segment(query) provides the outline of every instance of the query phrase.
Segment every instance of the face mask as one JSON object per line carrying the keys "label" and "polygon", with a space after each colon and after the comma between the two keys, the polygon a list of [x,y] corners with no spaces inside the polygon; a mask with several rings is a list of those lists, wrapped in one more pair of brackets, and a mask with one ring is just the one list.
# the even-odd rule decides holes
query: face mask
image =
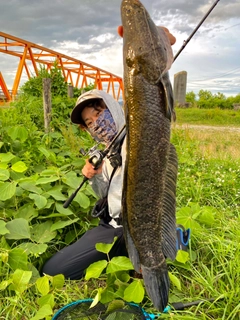
{"label": "face mask", "polygon": [[108,144],[112,141],[116,134],[117,134],[116,125],[109,110],[108,109],[104,109],[104,111],[100,114],[98,118],[88,129],[89,132],[95,140],[102,142],[107,145]]}

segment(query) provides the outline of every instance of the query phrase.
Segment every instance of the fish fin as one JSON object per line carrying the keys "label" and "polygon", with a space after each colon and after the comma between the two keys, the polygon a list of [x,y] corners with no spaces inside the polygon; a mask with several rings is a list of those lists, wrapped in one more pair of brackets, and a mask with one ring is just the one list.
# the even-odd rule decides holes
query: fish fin
{"label": "fish fin", "polygon": [[142,265],[141,266],[142,274],[146,290],[155,308],[162,312],[168,304],[168,300],[170,284],[167,267],[166,263],[164,261],[164,265],[162,267],[154,268],[149,268]]}
{"label": "fish fin", "polygon": [[174,98],[172,86],[170,81],[168,72],[162,76],[160,80],[163,86],[164,92],[165,92],[166,106],[166,116],[171,122],[171,120],[176,121],[176,114],[174,108]]}
{"label": "fish fin", "polygon": [[[127,219],[127,211],[128,213],[127,206],[127,191],[128,185],[127,187],[126,179],[125,178],[123,182],[122,203],[122,208],[123,224],[124,236],[128,253],[130,259],[136,272],[141,274],[140,267],[140,260],[138,252],[131,236],[129,231],[129,227]],[[128,173],[127,168],[128,170],[128,159],[126,159],[124,173],[126,177]],[[127,144],[129,143],[129,139],[127,139]],[[128,126],[126,129],[128,130]],[[125,216],[126,213],[126,218]]]}
{"label": "fish fin", "polygon": [[176,229],[176,219],[175,215],[176,207],[176,186],[178,166],[177,154],[174,146],[170,143],[170,149],[167,169],[166,176],[166,185],[163,197],[163,207],[162,230],[162,246],[163,254],[167,257],[173,260],[175,259],[177,253],[176,242],[176,236],[177,238]]}
{"label": "fish fin", "polygon": [[133,265],[135,270],[137,273],[141,273],[141,268],[139,255],[137,250],[128,230],[125,230],[125,239],[129,257]]}

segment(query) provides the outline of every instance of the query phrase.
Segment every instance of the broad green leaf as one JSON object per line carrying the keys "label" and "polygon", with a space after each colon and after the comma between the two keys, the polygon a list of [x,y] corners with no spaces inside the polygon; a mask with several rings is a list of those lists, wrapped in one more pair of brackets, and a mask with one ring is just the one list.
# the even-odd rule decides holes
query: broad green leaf
{"label": "broad green leaf", "polygon": [[85,280],[88,280],[92,278],[99,278],[99,277],[103,271],[106,267],[108,263],[106,260],[101,260],[92,264],[88,267],[86,271]]}
{"label": "broad green leaf", "polygon": [[3,249],[10,250],[10,247],[8,243],[5,238],[6,237],[1,237],[0,240],[0,248]]}
{"label": "broad green leaf", "polygon": [[81,168],[85,165],[85,160],[82,158],[78,159],[75,160],[71,162],[73,163],[71,163],[74,167]]}
{"label": "broad green leaf", "polygon": [[202,209],[201,213],[198,219],[199,222],[203,224],[208,225],[210,226],[214,224],[215,220],[214,215],[215,217],[216,211],[216,209],[212,207],[204,206]]}
{"label": "broad green leaf", "polygon": [[117,296],[115,292],[112,287],[108,287],[104,289],[101,295],[101,303],[105,304],[110,302],[117,298]]}
{"label": "broad green leaf", "polygon": [[4,235],[8,233],[10,233],[8,229],[6,227],[6,222],[2,220],[0,220],[0,235]]}
{"label": "broad green leaf", "polygon": [[120,274],[119,273],[118,278],[119,280],[126,283],[130,280],[131,277],[130,276],[127,272],[124,272]]}
{"label": "broad green leaf", "polygon": [[177,261],[184,264],[188,261],[189,261],[189,253],[185,251],[181,250],[178,250],[176,258]]}
{"label": "broad green leaf", "polygon": [[40,307],[44,307],[43,306],[48,304],[49,306],[50,304],[51,308],[53,308],[55,304],[54,297],[54,295],[52,294],[47,294],[47,295],[40,297],[37,301],[37,302]]}
{"label": "broad green leaf", "polygon": [[0,168],[2,169],[6,169],[4,170],[8,169],[8,165],[9,164],[5,163],[0,162]]}
{"label": "broad green leaf", "polygon": [[109,273],[113,273],[118,271],[127,270],[132,270],[134,269],[132,264],[129,258],[127,257],[120,256],[118,257],[113,257],[109,263],[106,271],[107,275]]}
{"label": "broad green leaf", "polygon": [[59,168],[55,167],[51,167],[51,168],[44,170],[41,172],[41,176],[59,176]]}
{"label": "broad green leaf", "polygon": [[[74,190],[78,188],[81,183],[82,183],[83,179],[82,177],[77,177],[76,173],[74,172],[70,172],[65,175],[65,176],[62,180],[62,181],[73,189],[74,189]],[[72,192],[71,190],[70,192]]]}
{"label": "broad green leaf", "polygon": [[85,188],[84,191],[86,195],[90,195],[93,196],[96,200],[98,198],[96,194],[93,190],[91,186],[88,184],[84,186],[86,187]]}
{"label": "broad green leaf", "polygon": [[16,192],[16,187],[17,183],[13,181],[14,182],[6,182],[0,185],[0,201],[4,201],[12,198]]}
{"label": "broad green leaf", "polygon": [[47,158],[51,157],[50,156],[50,152],[45,148],[41,146],[37,149]]}
{"label": "broad green leaf", "polygon": [[91,303],[90,308],[92,308],[97,305],[98,302],[100,301],[101,297],[102,288],[98,288],[100,289],[97,289],[97,293],[94,299],[93,300],[92,305]]}
{"label": "broad green leaf", "polygon": [[47,276],[44,276],[42,277],[38,279],[37,278],[36,285],[38,290],[43,296],[49,293],[50,289],[49,280]]}
{"label": "broad green leaf", "polygon": [[17,182],[18,181],[24,178],[25,178],[25,177],[24,173],[16,172],[12,170],[10,172],[10,176],[11,180],[13,180]]}
{"label": "broad green leaf", "polygon": [[106,254],[109,253],[117,239],[117,237],[114,237],[114,241],[113,242],[109,244],[103,243],[97,243],[95,246],[97,251],[101,252]]}
{"label": "broad green leaf", "polygon": [[53,311],[50,305],[49,304],[45,304],[47,305],[42,306],[37,312],[35,316],[30,319],[31,320],[39,320],[44,319],[48,316],[52,315],[53,313]]}
{"label": "broad green leaf", "polygon": [[50,221],[49,221],[42,223],[33,225],[31,229],[31,239],[36,242],[39,243],[46,243],[50,241],[55,238],[56,234],[56,232],[52,232],[51,230],[52,222]]}
{"label": "broad green leaf", "polygon": [[0,250],[2,251],[0,254],[0,265],[1,263],[1,262],[6,263],[8,262],[8,258],[9,256],[8,252]]}
{"label": "broad green leaf", "polygon": [[4,144],[1,140],[0,143],[0,150],[1,148]]}
{"label": "broad green leaf", "polygon": [[14,163],[11,168],[13,171],[22,173],[23,172],[24,172],[28,169],[26,165],[23,161],[19,161],[15,163]]}
{"label": "broad green leaf", "polygon": [[51,183],[52,182],[57,181],[61,178],[55,176],[54,177],[50,177],[40,178],[36,181],[36,185],[43,184]]}
{"label": "broad green leaf", "polygon": [[14,156],[13,154],[9,152],[7,153],[0,153],[0,162],[4,162],[8,163],[13,159],[15,158],[15,154]]}
{"label": "broad green leaf", "polygon": [[12,277],[13,282],[12,283],[15,291],[21,293],[25,291],[28,287],[29,282],[32,276],[32,272],[30,271],[26,271],[18,269],[16,269]]}
{"label": "broad green leaf", "polygon": [[69,208],[63,208],[62,202],[61,204],[57,203],[56,204],[56,210],[60,213],[66,215],[66,216],[74,214],[72,210]]}
{"label": "broad green leaf", "polygon": [[66,200],[66,196],[63,195],[61,191],[62,190],[62,186],[56,186],[54,187],[47,192],[50,196],[52,196],[55,200],[60,201],[64,201]]}
{"label": "broad green leaf", "polygon": [[10,175],[9,171],[5,169],[1,169],[0,167],[0,179],[1,181],[5,181],[9,179]]}
{"label": "broad green leaf", "polygon": [[9,128],[8,133],[8,134],[11,138],[13,140],[20,140],[22,142],[26,141],[28,137],[28,132],[26,128],[22,126],[17,126]]}
{"label": "broad green leaf", "polygon": [[194,217],[193,218],[194,212],[190,207],[182,207],[177,213],[176,218],[177,216],[177,223],[183,225],[187,229],[189,228],[193,230],[201,230],[201,228],[200,224],[196,221]]}
{"label": "broad green leaf", "polygon": [[19,269],[24,270],[28,270],[28,259],[27,255],[24,251],[23,249],[17,248],[13,248],[9,253],[8,262],[12,270],[16,270]]}
{"label": "broad green leaf", "polygon": [[10,279],[7,279],[9,280],[5,280],[0,283],[0,291],[2,291],[6,289],[11,283],[12,285],[12,281],[14,280]]}
{"label": "broad green leaf", "polygon": [[[110,303],[109,304],[107,310],[106,314],[107,312],[107,314],[111,312],[111,313],[115,311],[114,310],[120,309],[124,309],[125,304],[124,301],[120,300],[114,300]],[[101,300],[102,302],[102,299]]]}
{"label": "broad green leaf", "polygon": [[141,280],[135,280],[125,289],[124,294],[124,300],[128,302],[141,303],[144,297],[144,288],[143,288]]}
{"label": "broad green leaf", "polygon": [[172,283],[176,286],[179,291],[181,291],[181,283],[179,279],[174,275],[170,272],[168,272],[169,276],[170,279]]}
{"label": "broad green leaf", "polygon": [[64,285],[65,280],[64,275],[60,274],[53,276],[52,280],[52,284],[53,288],[62,289]]}
{"label": "broad green leaf", "polygon": [[25,251],[28,256],[30,254],[35,255],[39,255],[43,253],[47,250],[48,246],[45,244],[37,244],[29,242],[27,242],[19,245],[18,248],[20,248],[24,250],[24,253]]}
{"label": "broad green leaf", "polygon": [[29,198],[33,200],[34,200],[34,202],[38,209],[41,209],[45,207],[47,203],[47,199],[43,196],[41,195],[35,194],[31,193],[33,194],[29,194]]}
{"label": "broad green leaf", "polygon": [[90,200],[89,200],[88,196],[86,196],[83,192],[79,191],[74,199],[74,201],[76,201],[81,207],[86,209],[89,208],[90,204]]}
{"label": "broad green leaf", "polygon": [[121,283],[123,284],[119,285],[117,291],[115,293],[117,298],[125,299],[124,298],[124,294],[125,290],[128,285],[127,283]]}
{"label": "broad green leaf", "polygon": [[36,182],[34,181],[22,181],[24,182],[19,182],[19,184],[18,184],[22,189],[38,194],[42,194],[43,192],[42,188],[36,187]]}
{"label": "broad green leaf", "polygon": [[54,231],[58,229],[61,229],[78,221],[80,219],[78,218],[75,219],[66,221],[59,221],[53,224],[51,228],[51,231]]}
{"label": "broad green leaf", "polygon": [[38,216],[38,211],[35,209],[33,204],[27,204],[27,205],[20,207],[15,217],[16,218],[23,218],[28,221],[30,221],[34,218]]}
{"label": "broad green leaf", "polygon": [[30,230],[29,226],[28,221],[22,218],[18,218],[11,221],[7,222],[6,226],[9,231],[9,234],[6,234],[4,238],[17,240],[22,239],[29,239],[30,237]]}

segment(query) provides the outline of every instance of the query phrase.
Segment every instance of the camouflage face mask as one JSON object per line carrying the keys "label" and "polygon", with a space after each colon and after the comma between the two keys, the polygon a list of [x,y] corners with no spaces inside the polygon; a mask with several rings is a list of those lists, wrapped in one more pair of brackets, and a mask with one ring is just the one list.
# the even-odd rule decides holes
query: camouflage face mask
{"label": "camouflage face mask", "polygon": [[100,114],[98,118],[88,129],[89,132],[95,140],[99,141],[107,145],[108,144],[112,141],[116,134],[117,134],[116,125],[110,112],[108,109],[104,109],[102,113]]}

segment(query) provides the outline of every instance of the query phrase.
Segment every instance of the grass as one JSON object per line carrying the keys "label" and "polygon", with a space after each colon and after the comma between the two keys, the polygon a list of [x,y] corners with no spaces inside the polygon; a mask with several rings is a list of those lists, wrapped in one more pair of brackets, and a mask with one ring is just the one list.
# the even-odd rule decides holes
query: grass
{"label": "grass", "polygon": [[236,128],[236,131],[232,129],[227,128],[223,129],[219,129],[216,127],[210,128],[206,128],[201,126],[194,128],[188,125],[179,125],[174,124],[173,127],[173,131],[177,132],[184,140],[191,142],[196,145],[198,149],[198,153],[202,156],[208,159],[227,160],[236,160],[240,159],[239,139],[240,135],[240,128]]}
{"label": "grass", "polygon": [[200,125],[223,126],[227,126],[232,127],[236,126],[239,127],[240,125],[240,111],[228,110],[223,110],[215,108],[216,109],[208,109],[190,108],[186,109],[182,108],[176,108],[176,112],[177,122],[179,124],[195,124]]}
{"label": "grass", "polygon": [[[171,298],[176,301],[191,301],[202,299],[215,298],[216,302],[202,304],[184,311],[173,312],[172,319],[240,319],[240,304],[239,300],[240,292],[239,286],[240,262],[240,233],[239,229],[240,215],[240,152],[240,132],[226,132],[219,130],[200,130],[196,128],[181,128],[174,126],[172,132],[172,140],[177,149],[179,160],[179,172],[177,192],[178,212],[194,204],[198,207],[192,213],[190,222],[192,222],[192,251],[194,255],[190,270],[175,268],[175,275],[181,279],[182,286],[181,291],[173,289]],[[210,212],[214,212],[214,222],[201,224],[201,228],[195,230],[194,225],[197,221],[197,216],[200,210],[205,214],[206,222],[209,208]]]}

